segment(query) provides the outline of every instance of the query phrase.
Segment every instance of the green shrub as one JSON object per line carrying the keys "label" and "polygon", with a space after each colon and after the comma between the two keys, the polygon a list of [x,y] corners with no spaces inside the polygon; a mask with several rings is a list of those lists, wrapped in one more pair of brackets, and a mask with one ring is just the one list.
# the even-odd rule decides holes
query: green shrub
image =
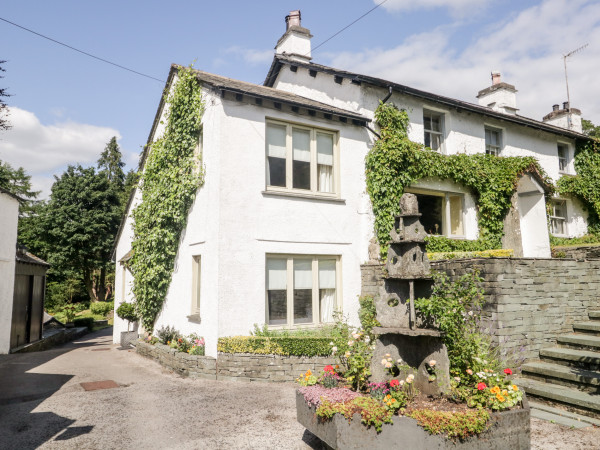
{"label": "green shrub", "polygon": [[319,406],[316,411],[316,416],[326,419],[330,419],[337,413],[342,414],[346,419],[351,420],[356,413],[361,414],[361,422],[367,426],[374,426],[377,431],[381,431],[383,423],[392,423],[393,411],[389,410],[379,401],[370,397],[357,397],[353,399],[342,403],[333,403],[328,400],[323,398]]}
{"label": "green shrub", "polygon": [[359,309],[358,314],[361,325],[366,334],[371,335],[373,327],[379,326],[381,325],[376,318],[376,310],[375,303],[373,297],[369,296],[360,296],[359,299]]}
{"label": "green shrub", "polygon": [[430,261],[443,260],[454,259],[477,258],[506,258],[514,256],[514,251],[511,249],[498,249],[494,250],[476,251],[464,252],[460,251],[450,252],[444,252],[428,253],[428,257]]}
{"label": "green shrub", "polygon": [[254,329],[249,333],[253,336],[268,337],[314,337],[331,338],[333,335],[333,325],[327,325],[317,328],[304,328],[291,330],[289,329],[278,329],[280,330],[269,329],[268,324],[263,324],[263,326],[259,328],[258,324],[254,324]]}
{"label": "green shrub", "polygon": [[588,234],[583,236],[575,238],[571,238],[557,237],[550,235],[550,243],[552,247],[567,246],[571,246],[591,244],[596,244],[600,243],[600,234]]}
{"label": "green shrub", "polygon": [[[170,342],[175,340],[180,337],[180,333],[173,327],[169,326],[162,326],[156,333],[160,343],[168,346]],[[118,315],[118,309],[117,312]]]}
{"label": "green shrub", "polygon": [[129,303],[124,302],[117,308],[116,313],[118,317],[129,322],[133,322],[137,321],[138,316],[137,316],[134,305]]}
{"label": "green shrub", "polygon": [[73,320],[74,326],[77,327],[86,327],[90,330],[92,330],[95,321],[93,317],[85,317],[81,318],[77,318]]}
{"label": "green shrub", "polygon": [[90,306],[90,310],[93,314],[98,315],[105,316],[109,313],[108,312],[114,309],[114,303],[115,302],[112,301],[108,302],[96,302],[91,304]]}
{"label": "green shrub", "polygon": [[474,240],[470,240],[454,239],[443,236],[438,236],[430,235],[425,238],[426,244],[426,249],[428,253],[449,252],[475,252],[491,250],[489,241],[480,239]]}
{"label": "green shrub", "polygon": [[221,337],[218,341],[218,351],[224,353],[242,353],[287,355],[312,357],[313,356],[331,356],[330,338],[321,337],[279,336],[274,337],[252,336],[235,336],[233,337]]}
{"label": "green shrub", "polygon": [[444,434],[451,438],[455,438],[464,439],[472,435],[480,434],[487,429],[487,424],[490,417],[489,413],[483,409],[477,409],[468,411],[460,412],[437,411],[424,409],[426,410],[416,410],[408,414],[407,416],[417,420],[418,424],[431,434]]}

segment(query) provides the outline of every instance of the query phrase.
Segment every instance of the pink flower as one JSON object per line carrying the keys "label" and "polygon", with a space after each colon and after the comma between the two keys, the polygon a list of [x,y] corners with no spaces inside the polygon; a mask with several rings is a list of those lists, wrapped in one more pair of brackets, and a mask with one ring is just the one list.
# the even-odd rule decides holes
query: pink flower
{"label": "pink flower", "polygon": [[477,384],[477,389],[481,391],[482,390],[486,389],[487,387],[485,383],[481,382]]}
{"label": "pink flower", "polygon": [[511,369],[510,368],[506,368],[505,370],[504,368],[504,373],[507,375],[512,375],[513,373]]}
{"label": "pink flower", "polygon": [[389,383],[390,387],[395,387],[400,385],[398,384],[400,384],[398,380],[394,379],[392,379]]}
{"label": "pink flower", "polygon": [[334,366],[328,365],[326,366],[325,366],[323,370],[327,373],[327,372],[334,373],[335,371],[333,367]]}
{"label": "pink flower", "polygon": [[473,371],[471,369],[467,369],[466,372],[467,374],[472,375],[473,375]]}

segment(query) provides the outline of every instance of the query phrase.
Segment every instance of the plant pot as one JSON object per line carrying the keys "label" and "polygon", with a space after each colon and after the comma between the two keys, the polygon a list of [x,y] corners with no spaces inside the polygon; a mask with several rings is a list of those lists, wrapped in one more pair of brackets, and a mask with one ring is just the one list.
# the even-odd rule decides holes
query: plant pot
{"label": "plant pot", "polygon": [[481,434],[467,438],[463,441],[450,439],[442,435],[432,435],[417,424],[415,419],[402,416],[393,416],[393,424],[383,424],[382,431],[378,434],[373,427],[367,428],[361,421],[360,415],[356,414],[350,422],[340,414],[336,414],[331,420],[324,421],[316,416],[316,409],[308,405],[301,393],[296,391],[297,420],[310,432],[334,449],[383,449],[398,448],[401,442],[402,448],[419,449],[444,449],[495,450],[514,449],[525,450],[530,449],[530,411],[527,399],[523,396],[523,408],[513,410],[491,413],[489,428]]}
{"label": "plant pot", "polygon": [[134,343],[138,338],[138,332],[136,331],[122,331],[120,337],[120,341],[121,347],[129,347],[133,341]]}

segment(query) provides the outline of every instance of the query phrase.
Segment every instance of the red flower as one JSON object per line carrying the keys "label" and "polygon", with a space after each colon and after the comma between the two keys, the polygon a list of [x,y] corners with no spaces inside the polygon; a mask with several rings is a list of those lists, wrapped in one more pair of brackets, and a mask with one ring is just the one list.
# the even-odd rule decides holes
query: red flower
{"label": "red flower", "polygon": [[390,387],[395,387],[399,386],[399,381],[395,379],[392,379],[389,383]]}
{"label": "red flower", "polygon": [[332,365],[329,365],[325,366],[323,370],[325,371],[323,372],[327,372],[334,373],[335,371],[335,370]]}
{"label": "red flower", "polygon": [[504,368],[504,373],[507,375],[512,375],[513,373],[511,369],[510,368],[506,368],[505,370]]}
{"label": "red flower", "polygon": [[477,384],[477,389],[481,391],[482,390],[486,389],[487,387],[485,383],[481,382]]}

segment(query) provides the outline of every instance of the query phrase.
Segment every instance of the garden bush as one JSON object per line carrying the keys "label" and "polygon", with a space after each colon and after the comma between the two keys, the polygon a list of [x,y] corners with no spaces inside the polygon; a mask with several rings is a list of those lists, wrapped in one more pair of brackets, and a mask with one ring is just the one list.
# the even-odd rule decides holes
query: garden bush
{"label": "garden bush", "polygon": [[[172,341],[180,337],[180,333],[173,327],[169,326],[162,326],[156,333],[160,343],[167,345]],[[117,312],[118,314],[118,309]]]}
{"label": "garden bush", "polygon": [[433,261],[440,260],[456,259],[477,258],[506,258],[514,256],[514,251],[511,249],[495,249],[497,250],[473,251],[462,251],[444,252],[428,253],[427,255],[429,260]]}
{"label": "garden bush", "polygon": [[98,315],[105,316],[109,313],[108,312],[114,309],[114,303],[115,302],[112,301],[108,302],[96,302],[91,304],[90,306],[90,310],[93,314]]}
{"label": "garden bush", "polygon": [[85,317],[81,318],[77,318],[73,320],[73,323],[75,327],[86,327],[90,330],[92,330],[95,321],[93,317]]}
{"label": "garden bush", "polygon": [[218,339],[218,351],[224,353],[242,353],[265,354],[273,354],[291,356],[330,356],[332,352],[330,344],[332,338],[326,337],[282,336],[267,337],[259,336],[234,336],[232,337],[223,337]]}

